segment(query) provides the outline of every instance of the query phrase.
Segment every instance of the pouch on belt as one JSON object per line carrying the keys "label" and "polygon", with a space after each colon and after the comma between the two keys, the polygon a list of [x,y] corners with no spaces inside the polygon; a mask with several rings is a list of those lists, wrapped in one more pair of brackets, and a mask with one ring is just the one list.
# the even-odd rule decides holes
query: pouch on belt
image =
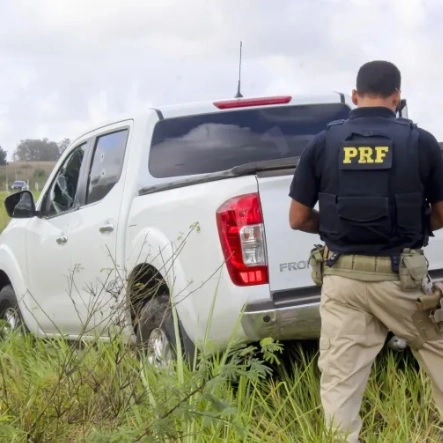
{"label": "pouch on belt", "polygon": [[400,254],[399,269],[399,274],[400,284],[403,291],[412,291],[421,289],[424,280],[428,272],[428,263],[422,250],[416,250],[406,249]]}
{"label": "pouch on belt", "polygon": [[309,263],[311,270],[311,277],[314,283],[318,286],[322,286],[323,280],[323,274],[324,258],[326,251],[326,247],[322,245],[316,245],[311,251],[309,258]]}

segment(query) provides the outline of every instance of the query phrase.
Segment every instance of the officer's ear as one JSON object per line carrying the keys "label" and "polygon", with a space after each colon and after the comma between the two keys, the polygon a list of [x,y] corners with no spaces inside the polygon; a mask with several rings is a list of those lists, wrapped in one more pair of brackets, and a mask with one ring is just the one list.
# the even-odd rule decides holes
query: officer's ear
{"label": "officer's ear", "polygon": [[352,92],[352,96],[351,94],[353,104],[356,106],[358,106],[358,93],[356,89],[353,89]]}
{"label": "officer's ear", "polygon": [[401,91],[398,89],[397,88],[394,94],[392,94],[392,106],[396,109],[398,108],[401,103]]}

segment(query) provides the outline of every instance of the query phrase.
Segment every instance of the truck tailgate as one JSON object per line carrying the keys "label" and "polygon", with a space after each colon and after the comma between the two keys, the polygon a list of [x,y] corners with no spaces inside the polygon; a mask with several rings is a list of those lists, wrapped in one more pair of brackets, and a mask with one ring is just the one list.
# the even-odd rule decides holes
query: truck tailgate
{"label": "truck tailgate", "polygon": [[[288,195],[290,185],[293,175],[282,171],[282,175],[278,175],[274,172],[257,174],[257,180],[263,216],[267,252],[270,290],[273,292],[314,286],[310,273],[308,261],[310,251],[315,244],[322,243],[318,235],[311,234],[292,230],[289,225],[289,209],[290,199]],[[436,280],[443,280],[443,230],[434,232],[435,237],[431,237],[428,245],[424,250],[429,262],[430,275]]]}
{"label": "truck tailgate", "polygon": [[310,273],[308,262],[310,252],[314,244],[320,243],[320,237],[316,235],[292,230],[289,225],[289,212],[290,198],[288,194],[293,175],[284,170],[285,175],[267,174],[257,174],[258,187],[262,209],[267,251],[270,288],[272,292],[314,286]]}

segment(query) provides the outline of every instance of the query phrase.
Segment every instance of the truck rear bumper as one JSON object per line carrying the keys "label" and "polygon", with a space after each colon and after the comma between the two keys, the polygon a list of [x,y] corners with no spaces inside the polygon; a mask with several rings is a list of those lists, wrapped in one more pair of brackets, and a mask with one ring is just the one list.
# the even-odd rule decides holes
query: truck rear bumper
{"label": "truck rear bumper", "polygon": [[276,303],[271,300],[259,301],[246,305],[242,319],[242,327],[249,340],[256,341],[266,337],[271,337],[277,340],[292,340],[315,339],[320,336],[320,316],[319,312],[320,296],[310,296],[301,298],[284,304]]}
{"label": "truck rear bumper", "polygon": [[[298,289],[270,293],[272,298],[247,304],[244,310],[242,321],[243,330],[247,338],[252,341],[257,341],[269,336],[277,340],[293,340],[316,339],[320,337],[321,322],[319,313],[320,299],[320,288],[312,286]],[[398,350],[403,350],[406,346],[406,342],[401,338],[393,336],[388,343],[389,347]],[[428,271],[434,282],[443,282],[443,268],[439,268]]]}
{"label": "truck rear bumper", "polygon": [[[314,295],[304,297],[294,298],[283,303],[270,300],[263,301],[259,301],[246,305],[242,319],[242,325],[244,332],[249,340],[253,341],[257,341],[270,336],[276,340],[301,340],[318,339],[320,336],[321,322],[319,310],[320,304],[320,296]],[[407,347],[407,342],[399,337],[392,335],[387,343],[390,348],[400,352]],[[311,293],[315,292],[315,288],[311,288]],[[440,277],[438,281],[443,280]]]}

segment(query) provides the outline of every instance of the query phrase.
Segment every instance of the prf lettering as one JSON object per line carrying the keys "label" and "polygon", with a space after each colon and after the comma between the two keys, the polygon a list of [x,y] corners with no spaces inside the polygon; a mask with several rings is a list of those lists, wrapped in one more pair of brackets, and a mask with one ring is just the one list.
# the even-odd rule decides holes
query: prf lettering
{"label": "prf lettering", "polygon": [[375,148],[367,147],[363,146],[357,147],[350,146],[348,147],[343,147],[344,151],[343,164],[352,164],[356,159],[358,164],[369,163],[382,164],[386,156],[389,151],[389,146],[375,146]]}

